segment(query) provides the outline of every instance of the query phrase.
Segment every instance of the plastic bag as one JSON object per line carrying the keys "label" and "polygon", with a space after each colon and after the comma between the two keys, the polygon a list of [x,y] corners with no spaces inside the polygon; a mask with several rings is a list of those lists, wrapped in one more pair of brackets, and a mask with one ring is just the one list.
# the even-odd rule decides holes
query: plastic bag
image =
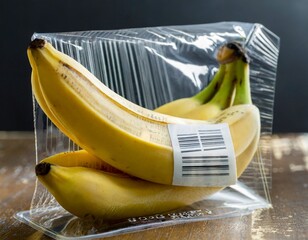
{"label": "plastic bag", "polygon": [[[22,221],[54,238],[77,239],[82,236],[82,239],[109,236],[142,229],[186,222],[216,219],[247,214],[258,208],[269,208],[271,204],[269,192],[271,183],[271,157],[267,148],[267,140],[272,132],[273,111],[276,73],[279,49],[279,38],[273,33],[260,24],[256,24],[236,22],[223,22],[209,24],[131,29],[108,31],[95,31],[60,33],[35,33],[32,38],[43,38],[50,42],[59,50],[71,56],[81,63],[110,88],[127,99],[149,109],[153,109],[165,103],[179,98],[192,96],[206,86],[219,67],[216,60],[216,55],[218,48],[227,42],[239,42],[245,47],[251,59],[250,67],[251,91],[253,102],[259,109],[261,114],[261,139],[259,148],[253,160],[236,184],[229,187],[205,200],[175,211],[148,216],[133,217],[114,222],[98,221],[91,219],[80,219],[65,211],[39,182],[37,183],[30,210],[18,213],[17,218]],[[46,157],[59,152],[80,149],[72,142],[55,127],[42,111],[34,99],[34,116],[37,162]]]}

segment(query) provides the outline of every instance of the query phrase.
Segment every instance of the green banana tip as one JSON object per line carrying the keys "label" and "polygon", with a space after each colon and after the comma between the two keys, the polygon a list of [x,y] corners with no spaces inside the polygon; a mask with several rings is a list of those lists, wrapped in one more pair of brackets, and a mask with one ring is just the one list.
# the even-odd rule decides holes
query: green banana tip
{"label": "green banana tip", "polygon": [[29,48],[33,49],[42,48],[44,47],[46,41],[44,39],[40,39],[36,38],[37,39],[32,40],[29,45]]}
{"label": "green banana tip", "polygon": [[43,176],[48,174],[51,168],[51,164],[50,163],[42,162],[40,163],[35,166],[35,170],[36,176]]}

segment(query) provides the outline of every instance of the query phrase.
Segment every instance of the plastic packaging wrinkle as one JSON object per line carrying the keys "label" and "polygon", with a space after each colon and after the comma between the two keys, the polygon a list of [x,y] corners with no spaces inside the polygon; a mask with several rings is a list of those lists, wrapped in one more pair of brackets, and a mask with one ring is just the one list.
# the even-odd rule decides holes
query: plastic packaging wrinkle
{"label": "plastic packaging wrinkle", "polygon": [[[63,33],[35,33],[32,38],[43,38],[52,43],[54,47],[72,57],[82,64],[107,86],[129,100],[149,109],[153,109],[165,103],[179,98],[192,96],[205,87],[218,69],[218,64],[215,58],[219,47],[228,42],[239,42],[245,47],[251,60],[250,67],[250,75],[252,100],[259,109],[261,116],[261,138],[258,150],[253,160],[236,184],[225,189],[202,201],[178,210],[165,213],[158,213],[152,216],[141,216],[110,222],[91,219],[80,219],[72,215],[63,209],[46,189],[37,181],[31,207],[28,211],[19,212],[16,217],[20,220],[54,238],[61,239],[81,239],[100,238],[155,227],[188,222],[216,219],[249,214],[256,209],[271,207],[270,193],[271,183],[271,158],[267,144],[268,138],[272,133],[272,127],[276,74],[279,51],[279,37],[260,24],[237,22],[220,22],[208,24],[156,27],[102,31],[67,32]],[[36,161],[59,152],[79,149],[80,148],[59,131],[46,116],[33,97],[34,120],[36,141]]]}

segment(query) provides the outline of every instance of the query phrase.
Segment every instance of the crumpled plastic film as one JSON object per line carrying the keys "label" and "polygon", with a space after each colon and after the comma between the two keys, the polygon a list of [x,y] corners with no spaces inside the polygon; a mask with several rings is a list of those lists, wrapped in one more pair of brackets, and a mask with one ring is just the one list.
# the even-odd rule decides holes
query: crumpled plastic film
{"label": "crumpled plastic film", "polygon": [[[270,207],[271,161],[267,141],[272,132],[274,99],[276,75],[279,51],[279,37],[260,24],[237,22],[221,22],[208,24],[157,27],[103,31],[94,31],[55,33],[35,33],[32,38],[44,38],[59,50],[74,58],[86,67],[99,79],[110,88],[127,99],[149,109],[153,109],[165,103],[179,98],[192,96],[206,86],[212,77],[218,69],[218,64],[215,58],[218,48],[227,42],[239,42],[245,47],[251,60],[250,67],[251,91],[253,102],[260,109],[261,117],[261,139],[258,151],[253,160],[241,177],[236,185],[227,188],[208,199],[170,213],[158,213],[154,216],[142,216],[115,222],[98,222],[91,219],[79,219],[66,212],[45,189],[41,184],[37,183],[30,210],[18,214],[18,218],[31,226],[44,232],[52,237],[72,239],[110,236],[125,232],[140,230],[146,228],[191,221],[207,220],[247,214],[256,209]],[[37,161],[52,154],[66,150],[74,150],[79,148],[58,130],[44,114],[34,99],[34,120],[35,128]]]}

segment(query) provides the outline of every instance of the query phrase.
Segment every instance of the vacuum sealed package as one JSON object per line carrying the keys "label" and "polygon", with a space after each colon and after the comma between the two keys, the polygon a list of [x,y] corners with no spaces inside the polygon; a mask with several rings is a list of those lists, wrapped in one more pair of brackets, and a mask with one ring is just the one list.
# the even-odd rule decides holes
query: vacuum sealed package
{"label": "vacuum sealed package", "polygon": [[208,24],[114,30],[55,33],[35,33],[28,49],[29,60],[33,70],[31,76],[36,144],[36,168],[37,182],[30,209],[16,214],[18,219],[54,238],[61,239],[81,239],[100,238],[129,232],[175,224],[239,216],[252,213],[255,209],[270,208],[271,168],[271,158],[267,143],[272,132],[273,112],[276,74],[279,50],[279,37],[260,24],[236,22],[221,22]]}

